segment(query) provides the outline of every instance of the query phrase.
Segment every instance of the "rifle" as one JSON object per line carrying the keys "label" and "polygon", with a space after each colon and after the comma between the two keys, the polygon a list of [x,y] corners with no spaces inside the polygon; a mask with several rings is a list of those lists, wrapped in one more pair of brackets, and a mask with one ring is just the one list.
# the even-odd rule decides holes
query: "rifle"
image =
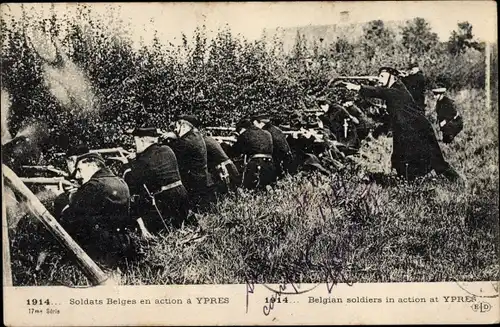
{"label": "rifle", "polygon": [[27,184],[38,185],[47,185],[58,186],[62,187],[63,186],[72,187],[76,187],[80,186],[74,183],[73,183],[62,177],[55,177],[51,178],[43,177],[21,177],[20,179],[23,183]]}
{"label": "rifle", "polygon": [[233,131],[237,130],[233,127],[207,127],[204,129],[208,130],[221,131]]}
{"label": "rifle", "polygon": [[336,80],[362,80],[377,81],[379,77],[375,76],[340,76],[333,79]]}
{"label": "rifle", "polygon": [[70,175],[64,171],[60,170],[51,165],[44,166],[38,165],[24,165],[20,167],[22,168],[20,169],[27,170],[31,170],[47,172],[51,172],[56,174],[60,176],[67,177]]}
{"label": "rifle", "polygon": [[284,131],[282,132],[286,135],[290,135],[294,138],[298,138],[299,135],[308,138],[311,136],[313,136],[315,140],[313,141],[318,143],[322,143],[324,142],[323,135],[317,131],[313,129],[307,129],[309,130],[302,129],[304,130],[292,131]]}
{"label": "rifle", "polygon": [[237,141],[236,137],[232,136],[212,136],[212,138],[213,138],[220,143],[224,143],[233,144]]}
{"label": "rifle", "polygon": [[[89,153],[97,153],[103,155],[109,154],[113,154],[117,153],[118,155],[119,156],[115,156],[107,157],[107,159],[116,160],[127,163],[129,158],[133,153],[124,149],[121,147],[117,147],[115,148],[111,148],[95,149],[89,150]],[[54,154],[57,156],[63,156],[67,153],[62,152]]]}

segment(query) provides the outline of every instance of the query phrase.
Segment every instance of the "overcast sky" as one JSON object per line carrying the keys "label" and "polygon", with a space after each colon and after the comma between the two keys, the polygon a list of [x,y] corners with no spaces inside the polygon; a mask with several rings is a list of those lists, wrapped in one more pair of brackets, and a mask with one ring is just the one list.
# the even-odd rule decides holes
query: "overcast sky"
{"label": "overcast sky", "polygon": [[[135,41],[142,39],[147,42],[152,38],[152,30],[157,29],[162,40],[178,43],[181,31],[190,35],[197,25],[205,24],[209,30],[216,32],[218,28],[228,24],[235,33],[240,33],[251,40],[261,36],[263,28],[268,28],[335,24],[340,22],[341,11],[349,11],[349,23],[364,22],[375,19],[388,20],[404,20],[422,16],[429,21],[433,29],[441,39],[446,40],[459,22],[467,20],[473,25],[473,34],[481,40],[492,41],[496,40],[496,3],[491,1],[423,1],[373,2],[361,2],[293,2],[205,3],[127,3],[119,4],[91,4],[97,13],[104,13],[107,5],[116,7],[123,21],[130,22],[133,30],[132,36]],[[58,14],[64,12],[74,14],[74,5],[57,3],[55,7]],[[45,4],[27,4],[25,8],[39,10],[48,16],[50,5]],[[14,15],[20,15],[20,4],[9,4],[7,9],[3,4],[1,10]]]}

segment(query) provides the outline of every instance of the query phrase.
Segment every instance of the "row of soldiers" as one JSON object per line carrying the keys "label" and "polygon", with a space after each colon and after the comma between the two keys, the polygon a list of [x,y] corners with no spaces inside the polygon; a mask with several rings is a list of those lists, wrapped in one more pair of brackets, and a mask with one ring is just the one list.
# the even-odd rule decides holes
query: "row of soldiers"
{"label": "row of soldiers", "polygon": [[[200,122],[193,116],[180,116],[170,127],[170,132],[163,133],[153,127],[142,127],[132,130],[135,146],[135,155],[120,178],[107,167],[103,156],[90,152],[85,146],[77,147],[67,153],[68,161],[74,178],[81,181],[81,186],[64,194],[56,202],[55,213],[62,225],[84,248],[96,261],[109,263],[134,254],[134,247],[129,235],[137,231],[146,239],[154,239],[156,234],[180,227],[184,224],[196,224],[196,213],[205,213],[221,194],[235,191],[240,186],[249,189],[262,189],[274,183],[285,174],[297,172],[299,165],[313,167],[325,172],[317,157],[299,141],[304,138],[287,138],[281,129],[272,124],[271,119],[264,113],[240,120],[235,127],[236,141],[232,146],[224,146],[212,137],[203,132]],[[393,137],[392,166],[399,175],[411,180],[424,175],[433,170],[452,180],[461,178],[444,159],[432,127],[407,87],[399,80],[400,72],[389,67],[383,67],[379,69],[378,86],[370,86],[341,82],[335,85],[358,91],[364,97],[380,98],[385,101]],[[318,123],[330,131],[330,144],[336,159],[358,146],[360,139],[366,138],[370,130],[366,126],[366,114],[351,102],[341,106],[325,99],[319,103],[324,113]],[[440,120],[438,112],[438,121],[446,121],[442,128],[457,117],[447,117]],[[233,158],[243,158],[242,164],[238,168]],[[444,89],[435,89],[435,94],[442,96]],[[346,145],[341,151],[337,148],[341,144]],[[306,136],[305,141],[312,139]]]}
{"label": "row of soldiers", "polygon": [[[263,189],[288,172],[291,161],[291,149],[282,131],[271,124],[269,118],[262,114],[241,120],[236,126],[237,141],[225,150],[222,145],[212,137],[200,131],[200,122],[193,116],[181,116],[171,125],[170,132],[164,133],[153,127],[138,127],[131,132],[135,145],[135,151],[122,176],[117,176],[107,167],[105,159],[99,153],[91,153],[86,146],[78,146],[66,152],[68,167],[72,171],[71,178],[80,181],[81,186],[70,190],[59,197],[54,205],[56,217],[62,225],[84,248],[92,257],[101,262],[131,255],[134,251],[130,233],[138,232],[144,239],[154,239],[157,234],[180,227],[184,224],[196,224],[196,214],[208,211],[217,198],[228,192],[235,192],[238,187],[249,189]],[[243,163],[239,169],[231,158],[243,157]]]}

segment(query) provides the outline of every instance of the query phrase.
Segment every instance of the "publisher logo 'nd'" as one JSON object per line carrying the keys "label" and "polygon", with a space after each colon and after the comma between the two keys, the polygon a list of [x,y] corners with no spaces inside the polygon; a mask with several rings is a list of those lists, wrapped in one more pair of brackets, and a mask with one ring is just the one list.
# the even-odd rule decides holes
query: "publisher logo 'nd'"
{"label": "publisher logo 'nd'", "polygon": [[483,313],[487,312],[491,310],[491,304],[490,304],[486,302],[481,302],[479,303],[475,303],[471,305],[472,310],[475,312]]}

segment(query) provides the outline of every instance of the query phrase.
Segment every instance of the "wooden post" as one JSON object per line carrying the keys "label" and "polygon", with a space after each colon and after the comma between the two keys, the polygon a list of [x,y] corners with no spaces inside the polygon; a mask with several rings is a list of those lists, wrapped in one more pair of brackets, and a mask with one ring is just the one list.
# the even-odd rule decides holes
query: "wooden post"
{"label": "wooden post", "polygon": [[[2,250],[3,272],[3,286],[13,286],[12,279],[11,265],[10,250],[10,244],[8,234],[8,227],[6,207],[6,202],[2,200]],[[3,177],[2,180],[2,190],[5,190],[4,186]],[[5,197],[5,192],[2,192],[4,195]]]}
{"label": "wooden post", "polygon": [[98,285],[103,283],[108,279],[106,275],[84,251],[71,237],[47,210],[39,200],[26,186],[20,179],[10,168],[3,164],[2,165],[2,169],[5,180],[10,184],[14,191],[26,199],[28,206],[33,213],[62,245],[73,254],[75,255],[77,263],[81,268],[83,272],[93,285]]}

